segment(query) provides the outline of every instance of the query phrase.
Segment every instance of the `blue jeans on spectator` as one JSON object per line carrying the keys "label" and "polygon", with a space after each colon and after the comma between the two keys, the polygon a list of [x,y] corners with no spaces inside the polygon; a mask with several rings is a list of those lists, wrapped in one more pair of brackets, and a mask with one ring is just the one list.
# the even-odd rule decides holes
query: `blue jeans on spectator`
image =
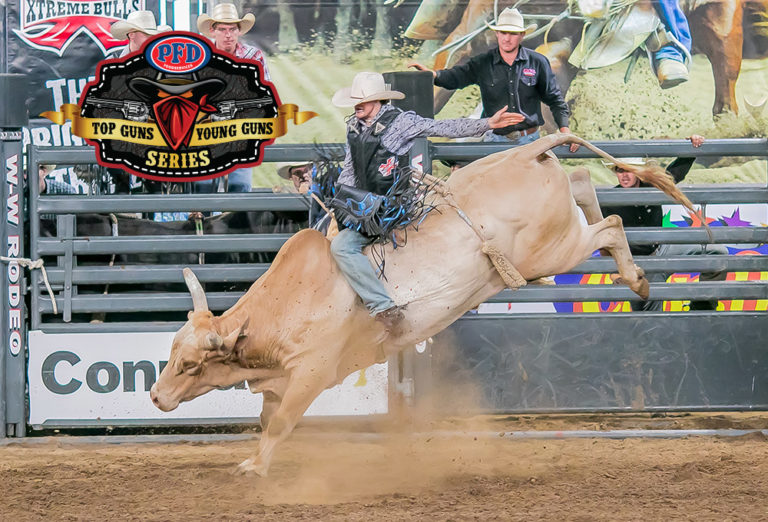
{"label": "blue jeans on spectator", "polygon": [[515,139],[511,139],[505,136],[499,135],[494,133],[493,130],[489,130],[483,135],[482,140],[484,142],[499,142],[511,144],[517,146],[524,145],[535,141],[540,138],[540,133],[538,130],[530,134]]}
{"label": "blue jeans on spectator", "polygon": [[331,242],[331,252],[345,278],[353,289],[362,300],[371,315],[375,315],[396,305],[377,275],[367,256],[362,253],[363,249],[373,241],[352,229],[343,229]]}
{"label": "blue jeans on spectator", "polygon": [[[228,181],[227,192],[232,193],[244,193],[251,192],[252,186],[252,173],[251,168],[241,168],[232,172],[225,177]],[[194,193],[214,193],[220,178],[216,178],[207,180],[194,182]]]}
{"label": "blue jeans on spectator", "polygon": [[[659,257],[665,257],[695,255],[728,255],[728,250],[724,245],[716,244],[701,245],[697,244],[663,244],[658,246],[652,255]],[[663,301],[643,301],[643,302],[631,305],[633,310],[652,311],[663,311]],[[701,273],[699,277],[700,281],[724,280],[728,272],[708,272],[706,273]],[[671,274],[656,272],[645,275],[649,282],[666,282]],[[691,301],[691,309],[701,309],[702,305],[707,303],[699,301]],[[709,303],[711,309],[714,310],[717,306],[717,300]]]}
{"label": "blue jeans on spectator", "polygon": [[[691,46],[691,35],[689,25],[686,16],[682,11],[677,0],[658,0],[653,2],[660,17],[666,28],[685,48],[690,54]],[[684,62],[684,54],[676,45],[668,45],[657,51],[654,56],[657,62],[663,59],[672,59],[677,61]]]}

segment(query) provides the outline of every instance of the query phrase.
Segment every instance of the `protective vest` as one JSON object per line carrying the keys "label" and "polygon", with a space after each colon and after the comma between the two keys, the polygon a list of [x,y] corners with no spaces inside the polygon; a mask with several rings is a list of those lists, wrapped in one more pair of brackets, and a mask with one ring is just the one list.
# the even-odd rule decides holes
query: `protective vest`
{"label": "protective vest", "polygon": [[366,191],[382,195],[386,194],[394,182],[394,175],[399,167],[405,167],[409,164],[407,155],[398,156],[385,148],[381,143],[381,137],[395,118],[403,112],[399,109],[393,108],[383,113],[374,124],[360,132],[353,126],[348,127],[347,139],[353,164],[353,169],[356,179],[356,186]]}

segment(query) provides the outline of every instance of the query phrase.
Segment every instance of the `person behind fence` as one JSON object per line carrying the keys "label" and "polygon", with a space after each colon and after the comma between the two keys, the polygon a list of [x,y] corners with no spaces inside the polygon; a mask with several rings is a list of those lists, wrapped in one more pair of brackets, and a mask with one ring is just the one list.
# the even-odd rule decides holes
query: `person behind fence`
{"label": "person behind fence", "polygon": [[[487,131],[483,137],[483,141],[511,143],[517,146],[532,142],[540,137],[539,128],[544,122],[540,104],[545,103],[550,109],[560,132],[569,133],[569,110],[547,58],[541,54],[521,46],[523,38],[536,27],[532,25],[526,27],[520,12],[513,8],[506,8],[499,15],[495,23],[487,26],[495,32],[498,45],[487,52],[473,57],[468,61],[448,69],[434,71],[414,61],[408,66],[433,73],[435,86],[450,89],[459,89],[475,84],[479,86],[483,108],[482,117],[488,117],[507,105],[510,111],[521,113],[525,118],[516,124]],[[578,145],[572,144],[569,149],[574,152],[578,149]]]}
{"label": "person behind fence", "polygon": [[322,199],[322,195],[316,187],[313,187],[313,175],[316,171],[315,164],[311,163],[283,163],[278,165],[277,173],[282,178],[291,181],[296,192],[310,197],[309,206],[310,204],[308,221],[309,227],[320,231],[325,234],[328,228],[330,220],[330,215],[323,209],[318,201],[311,196],[313,193]]}
{"label": "person behind fence", "polygon": [[[660,244],[662,245],[630,245],[632,256],[651,256],[665,257],[691,255],[728,255],[728,249],[722,245]],[[661,207],[657,205],[642,206],[603,207],[603,215],[615,214],[621,217],[624,228],[643,227],[661,227],[663,222],[663,212]],[[695,161],[696,157],[678,157],[665,168],[677,184],[684,180]],[[651,186],[642,182],[633,174],[613,164],[607,164],[616,175],[619,183],[615,188],[620,189],[628,189]],[[643,311],[662,311],[663,301],[645,301],[638,305],[633,304],[633,309],[639,309]],[[718,302],[714,301],[691,301],[690,310],[715,310]],[[726,275],[723,271],[700,274],[700,280],[723,280]],[[671,274],[657,273],[648,274],[648,282],[665,282]],[[700,147],[706,139],[699,135],[693,135],[688,138],[693,147]],[[624,158],[623,162],[632,165],[644,165],[648,162],[642,158]]]}
{"label": "person behind fence", "polygon": [[125,20],[119,20],[112,24],[110,28],[110,32],[114,39],[122,41],[127,39],[127,45],[119,51],[118,57],[123,57],[133,52],[139,51],[144,43],[152,36],[171,30],[172,28],[167,25],[157,25],[154,14],[150,11],[144,10],[130,12]]}
{"label": "person behind fence", "polygon": [[[211,15],[203,14],[197,19],[197,27],[201,34],[212,39],[215,48],[241,58],[252,60],[261,64],[263,72],[263,80],[270,81],[270,77],[263,51],[257,47],[240,42],[240,37],[248,32],[253,27],[255,20],[254,15],[250,13],[240,16],[235,5],[231,3],[222,3],[213,7]],[[237,193],[250,192],[252,188],[252,168],[239,168],[222,178],[217,178],[194,183],[194,190],[198,193],[213,193],[220,179],[226,181],[227,192]]]}
{"label": "person behind fence", "polygon": [[[381,74],[373,72],[361,72],[355,76],[351,86],[339,90],[333,95],[332,102],[336,107],[354,107],[354,113],[347,121],[347,147],[342,169],[338,179],[338,191],[347,195],[333,200],[345,201],[348,207],[375,205],[380,201],[377,196],[390,194],[404,183],[409,186],[412,173],[408,167],[407,154],[416,138],[432,136],[451,137],[479,136],[491,129],[504,128],[524,120],[522,114],[506,112],[507,107],[503,106],[489,118],[477,119],[458,119],[438,121],[421,117],[411,111],[405,112],[391,105],[388,100],[405,98],[405,94],[390,89]],[[360,227],[367,223],[362,219],[359,226],[352,228],[339,217],[345,213],[355,214],[355,208],[333,208],[340,227],[347,226],[332,240],[331,251],[342,273],[374,318],[382,323],[389,332],[396,329],[403,316],[402,307],[396,305],[379,279],[368,257],[361,252],[376,239]]]}

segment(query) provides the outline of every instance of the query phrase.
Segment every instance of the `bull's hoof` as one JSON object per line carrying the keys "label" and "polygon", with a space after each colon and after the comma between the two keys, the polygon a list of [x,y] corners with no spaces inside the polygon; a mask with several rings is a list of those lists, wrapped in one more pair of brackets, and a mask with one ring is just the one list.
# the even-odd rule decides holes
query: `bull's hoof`
{"label": "bull's hoof", "polygon": [[611,274],[610,277],[614,284],[619,284],[628,286],[629,288],[644,300],[647,300],[649,293],[649,284],[647,279],[641,275],[636,282],[632,283],[628,282],[618,274]]}
{"label": "bull's hoof", "polygon": [[643,277],[638,281],[637,288],[631,288],[634,292],[644,300],[647,300],[649,296],[649,284],[648,280],[644,277]]}
{"label": "bull's hoof", "polygon": [[260,465],[256,465],[252,459],[248,459],[243,462],[234,470],[233,474],[241,476],[258,476],[263,478],[267,476],[267,470],[264,466]]}

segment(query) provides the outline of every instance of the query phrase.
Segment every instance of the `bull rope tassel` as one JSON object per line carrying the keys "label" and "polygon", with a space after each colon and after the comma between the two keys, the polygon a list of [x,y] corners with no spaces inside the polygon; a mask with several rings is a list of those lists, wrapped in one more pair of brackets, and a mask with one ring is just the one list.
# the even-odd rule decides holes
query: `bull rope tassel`
{"label": "bull rope tassel", "polygon": [[489,257],[494,267],[501,277],[507,287],[514,290],[527,284],[526,280],[500,250],[491,243],[478,228],[474,225],[470,219],[458,205],[455,201],[447,185],[444,181],[429,174],[424,174],[424,179],[432,185],[433,190],[445,200],[449,206],[453,208],[466,224],[472,229],[482,242],[482,252]]}
{"label": "bull rope tassel", "polygon": [[7,263],[16,262],[19,266],[27,268],[30,270],[36,269],[40,269],[42,273],[44,283],[51,299],[53,308],[54,315],[58,315],[58,309],[54,294],[50,285],[44,264],[43,259],[32,260],[28,258],[0,256],[0,260]]}

